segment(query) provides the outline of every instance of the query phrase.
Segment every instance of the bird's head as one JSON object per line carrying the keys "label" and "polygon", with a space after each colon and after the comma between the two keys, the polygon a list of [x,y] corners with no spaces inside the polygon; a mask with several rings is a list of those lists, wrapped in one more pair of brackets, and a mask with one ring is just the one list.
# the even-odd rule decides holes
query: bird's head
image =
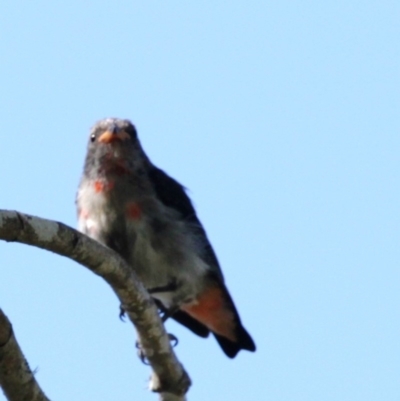
{"label": "bird's head", "polygon": [[138,138],[136,128],[129,120],[114,118],[107,118],[97,122],[90,131],[86,161],[86,167],[91,170],[95,169],[98,172],[102,171],[106,173],[110,172],[123,171],[123,169],[134,170],[146,164],[147,158],[142,149]]}

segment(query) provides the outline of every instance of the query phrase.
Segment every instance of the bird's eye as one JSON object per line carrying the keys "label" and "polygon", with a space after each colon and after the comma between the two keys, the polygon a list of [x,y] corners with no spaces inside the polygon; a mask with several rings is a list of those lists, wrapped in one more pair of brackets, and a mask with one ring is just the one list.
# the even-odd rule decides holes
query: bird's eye
{"label": "bird's eye", "polygon": [[94,142],[96,138],[96,135],[95,134],[91,134],[90,138],[91,142]]}

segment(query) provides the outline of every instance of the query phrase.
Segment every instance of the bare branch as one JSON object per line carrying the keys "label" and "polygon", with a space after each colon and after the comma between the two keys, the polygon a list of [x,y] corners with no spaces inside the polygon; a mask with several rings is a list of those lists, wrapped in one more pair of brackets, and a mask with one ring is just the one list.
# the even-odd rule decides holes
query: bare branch
{"label": "bare branch", "polygon": [[61,223],[19,213],[15,211],[0,210],[0,239],[28,244],[60,254],[76,261],[104,279],[113,289],[137,331],[142,349],[153,370],[150,386],[151,390],[159,393],[162,401],[174,400],[179,401],[184,401],[186,393],[190,385],[190,379],[183,367],[179,362],[172,349],[163,325],[158,315],[156,306],[130,266],[115,252],[81,233]]}
{"label": "bare branch", "polygon": [[0,384],[6,397],[10,401],[49,401],[39,386],[17,342],[13,332],[12,327],[8,319],[0,308]]}

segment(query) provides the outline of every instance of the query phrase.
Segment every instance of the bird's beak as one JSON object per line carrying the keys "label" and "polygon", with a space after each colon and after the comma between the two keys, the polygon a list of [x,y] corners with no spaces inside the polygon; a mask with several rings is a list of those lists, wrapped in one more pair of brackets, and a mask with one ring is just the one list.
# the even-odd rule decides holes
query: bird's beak
{"label": "bird's beak", "polygon": [[98,142],[108,144],[117,141],[124,141],[130,139],[130,138],[129,134],[122,130],[118,131],[110,132],[112,131],[106,131],[98,137]]}

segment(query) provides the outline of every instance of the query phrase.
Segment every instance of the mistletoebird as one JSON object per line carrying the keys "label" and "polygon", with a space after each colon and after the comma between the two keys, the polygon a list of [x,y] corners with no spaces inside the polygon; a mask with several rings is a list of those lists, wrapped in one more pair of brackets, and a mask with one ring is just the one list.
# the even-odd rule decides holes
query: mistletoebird
{"label": "mistletoebird", "polygon": [[81,231],[119,253],[131,266],[166,317],[171,317],[201,337],[206,337],[212,332],[227,357],[233,358],[242,349],[255,352],[255,345],[250,335],[243,326],[233,301],[224,282],[224,278],[215,253],[208,239],[205,231],[183,186],[151,162],[142,148],[135,127],[128,119],[107,118],[96,123],[90,132],[84,168],[76,199],[79,227]]}

